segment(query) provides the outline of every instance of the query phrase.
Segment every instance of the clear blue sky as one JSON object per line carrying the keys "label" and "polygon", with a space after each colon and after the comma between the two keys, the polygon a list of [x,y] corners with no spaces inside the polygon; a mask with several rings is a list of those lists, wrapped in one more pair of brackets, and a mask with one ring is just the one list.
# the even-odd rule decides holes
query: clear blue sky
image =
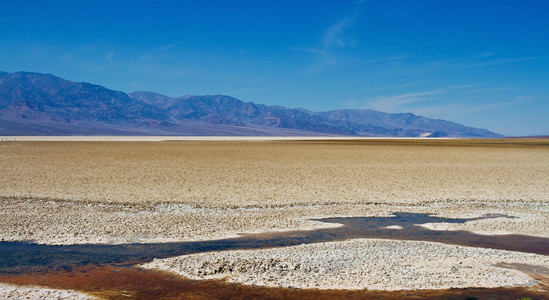
{"label": "clear blue sky", "polygon": [[549,134],[549,1],[536,0],[459,0],[399,0],[345,1],[341,0],[211,1],[54,1],[0,0],[0,70],[8,72],[23,71],[50,73],[70,80],[90,82],[126,92],[142,90],[154,91],[171,96],[222,94],[257,103],[298,107],[319,111],[343,108],[368,108],[389,112],[411,112],[429,117],[445,119],[510,135]]}

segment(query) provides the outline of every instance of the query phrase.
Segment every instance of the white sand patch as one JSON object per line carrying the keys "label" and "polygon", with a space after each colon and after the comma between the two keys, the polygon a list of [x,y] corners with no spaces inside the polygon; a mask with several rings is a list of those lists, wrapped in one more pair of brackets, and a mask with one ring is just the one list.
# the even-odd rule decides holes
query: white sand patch
{"label": "white sand patch", "polygon": [[142,267],[168,270],[187,277],[198,279],[225,278],[229,281],[252,285],[283,287],[331,289],[359,289],[394,290],[439,289],[475,287],[497,287],[534,284],[534,280],[520,271],[493,266],[498,263],[522,263],[549,267],[549,257],[547,256],[500,250],[466,247],[429,242],[381,240],[377,239],[359,239],[350,241],[305,245],[283,248],[256,250],[249,250],[196,254],[165,259],[156,259]]}
{"label": "white sand patch", "polygon": [[[454,223],[425,223],[427,224],[422,224],[416,225],[426,229],[440,231],[455,231],[462,230],[464,229],[459,229],[459,227],[454,225],[456,224]],[[512,232],[506,231],[491,231],[473,230],[472,233],[482,235],[504,235],[513,234]]]}
{"label": "white sand patch", "polygon": [[[412,140],[420,138],[406,137],[362,137],[340,136],[0,136],[0,141],[93,141],[178,141],[273,141],[296,140],[305,141],[324,140],[328,139],[333,140]],[[445,139],[456,139],[454,138],[436,138],[440,140]]]}
{"label": "white sand patch", "polygon": [[399,230],[403,229],[403,227],[399,225],[392,225],[384,227],[387,229],[395,229]]}
{"label": "white sand patch", "polygon": [[83,293],[70,290],[63,290],[46,288],[38,287],[27,287],[4,284],[0,284],[0,299],[30,299],[53,300],[53,299],[60,300],[76,300],[99,299]]}
{"label": "white sand patch", "polygon": [[[438,212],[434,215],[440,215],[447,218],[473,218],[485,215],[496,214],[502,214],[507,216],[468,221],[464,223],[429,223],[417,225],[426,229],[444,231],[456,231],[461,230],[483,235],[498,235],[515,234],[530,235],[542,237],[549,237],[549,214],[546,210],[547,202],[537,206],[527,202],[521,203],[517,202],[507,203],[503,201],[499,206],[495,204],[485,205],[482,206],[472,201],[471,202],[462,204],[437,208]],[[414,211],[425,213],[433,210],[426,207],[418,209],[411,209]]]}

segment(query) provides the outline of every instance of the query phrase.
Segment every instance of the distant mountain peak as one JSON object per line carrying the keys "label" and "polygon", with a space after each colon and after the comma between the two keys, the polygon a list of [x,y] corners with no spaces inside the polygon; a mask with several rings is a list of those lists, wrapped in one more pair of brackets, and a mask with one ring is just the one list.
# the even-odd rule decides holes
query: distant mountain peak
{"label": "distant mountain peak", "polygon": [[68,134],[145,135],[335,135],[368,136],[433,137],[443,136],[460,137],[497,137],[501,136],[487,130],[469,127],[448,121],[431,119],[409,113],[390,114],[368,109],[341,109],[324,112],[314,112],[301,108],[292,109],[280,106],[268,106],[251,102],[244,102],[228,95],[212,95],[172,97],[155,92],[139,91],[127,94],[89,83],[68,81],[54,75],[26,72],[6,73],[0,71],[0,135],[64,135]]}

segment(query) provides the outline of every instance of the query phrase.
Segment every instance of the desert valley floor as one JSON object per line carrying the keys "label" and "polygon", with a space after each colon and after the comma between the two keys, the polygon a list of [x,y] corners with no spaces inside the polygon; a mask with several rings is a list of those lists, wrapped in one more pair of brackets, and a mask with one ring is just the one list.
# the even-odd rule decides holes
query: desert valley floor
{"label": "desert valley floor", "polygon": [[[29,138],[25,140],[4,136],[0,145],[0,298],[95,298],[118,299],[126,297],[219,298],[247,295],[251,298],[409,298],[474,297],[549,298],[549,139],[264,139],[199,139],[173,140],[169,138],[124,140],[119,138]],[[57,266],[55,259],[44,254],[61,256],[84,252],[90,261],[75,258],[73,265]],[[140,294],[129,287],[142,286],[150,292],[160,276],[171,283],[155,294]],[[109,259],[93,255],[100,251],[124,253]],[[106,277],[116,275],[121,285],[109,289]],[[217,286],[218,294],[206,294],[213,286]]]}

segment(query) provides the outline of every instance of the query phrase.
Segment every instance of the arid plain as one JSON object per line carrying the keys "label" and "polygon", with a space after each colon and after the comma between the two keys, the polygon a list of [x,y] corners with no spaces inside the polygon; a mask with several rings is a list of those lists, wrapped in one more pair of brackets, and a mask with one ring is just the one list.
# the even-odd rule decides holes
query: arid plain
{"label": "arid plain", "polygon": [[[54,245],[148,243],[207,240],[234,237],[244,234],[337,228],[339,224],[315,221],[320,218],[339,217],[391,217],[395,213],[419,213],[441,218],[478,218],[463,223],[441,222],[422,224],[423,229],[442,231],[466,231],[485,236],[515,234],[549,238],[549,141],[540,139],[464,140],[460,139],[313,139],[299,140],[71,141],[0,141],[0,241],[30,241]],[[264,286],[333,289],[410,290],[476,287],[542,286],[547,277],[533,277],[510,266],[525,265],[549,268],[549,255],[453,245],[427,241],[372,239],[365,238],[259,250],[236,250],[188,255],[154,260],[142,267],[166,270],[192,278],[224,278],[231,282]],[[480,218],[491,214],[497,217]]]}

